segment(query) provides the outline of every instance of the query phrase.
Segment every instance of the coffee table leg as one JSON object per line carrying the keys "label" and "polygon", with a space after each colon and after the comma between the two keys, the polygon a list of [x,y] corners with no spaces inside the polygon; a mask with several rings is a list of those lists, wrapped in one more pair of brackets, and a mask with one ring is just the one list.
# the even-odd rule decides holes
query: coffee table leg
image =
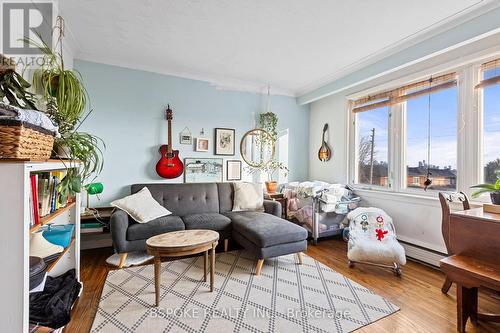
{"label": "coffee table leg", "polygon": [[212,244],[211,255],[210,276],[210,290],[212,293],[214,288],[215,268],[215,251],[216,243],[214,243]]}
{"label": "coffee table leg", "polygon": [[207,275],[208,259],[208,253],[209,251],[208,250],[204,252],[204,282],[208,281],[207,280]]}
{"label": "coffee table leg", "polygon": [[156,306],[158,307],[160,304],[160,274],[161,264],[161,260],[159,256],[155,256],[154,260],[154,264],[155,284],[155,294]]}

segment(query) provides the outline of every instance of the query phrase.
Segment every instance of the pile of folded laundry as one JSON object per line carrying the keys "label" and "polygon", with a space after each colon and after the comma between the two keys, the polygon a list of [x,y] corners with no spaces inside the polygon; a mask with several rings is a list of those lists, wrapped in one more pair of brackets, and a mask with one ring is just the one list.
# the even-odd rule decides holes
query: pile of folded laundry
{"label": "pile of folded laundry", "polygon": [[0,158],[12,158],[16,159],[25,158],[34,158],[45,159],[50,157],[55,137],[59,137],[58,127],[52,121],[45,113],[35,110],[26,110],[0,102]]}

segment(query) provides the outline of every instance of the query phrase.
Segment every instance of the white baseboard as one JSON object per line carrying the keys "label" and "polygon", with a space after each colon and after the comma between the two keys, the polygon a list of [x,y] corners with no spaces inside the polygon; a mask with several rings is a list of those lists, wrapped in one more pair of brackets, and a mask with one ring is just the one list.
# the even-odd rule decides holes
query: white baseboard
{"label": "white baseboard", "polygon": [[440,253],[432,250],[430,250],[404,242],[400,242],[403,247],[404,247],[407,257],[423,262],[436,267],[440,267],[439,261],[445,257],[445,254]]}

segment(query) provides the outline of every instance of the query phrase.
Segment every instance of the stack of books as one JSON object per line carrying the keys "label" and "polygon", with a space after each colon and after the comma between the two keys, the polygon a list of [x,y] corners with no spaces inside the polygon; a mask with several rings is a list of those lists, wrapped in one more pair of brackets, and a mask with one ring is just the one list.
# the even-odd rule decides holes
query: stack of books
{"label": "stack of books", "polygon": [[30,178],[31,187],[30,204],[31,213],[30,216],[30,228],[40,223],[40,218],[50,214],[61,208],[66,206],[68,202],[62,203],[59,202],[59,195],[57,189],[57,187],[66,174],[65,170],[36,173],[31,173]]}

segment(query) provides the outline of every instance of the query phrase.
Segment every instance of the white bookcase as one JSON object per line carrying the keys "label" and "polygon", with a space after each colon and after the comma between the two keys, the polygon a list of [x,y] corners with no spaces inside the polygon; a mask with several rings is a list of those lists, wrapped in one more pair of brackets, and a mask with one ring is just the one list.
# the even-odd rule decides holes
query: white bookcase
{"label": "white bookcase", "polygon": [[[36,231],[39,227],[30,228],[30,202],[31,190],[30,173],[35,172],[55,171],[65,169],[64,163],[56,160],[51,160],[44,162],[20,161],[12,161],[0,160],[0,260],[2,269],[0,275],[0,313],[2,318],[1,323],[3,332],[27,332],[29,321],[29,254],[30,234]],[[68,205],[41,219],[41,223],[66,224],[70,223],[75,225],[74,239],[54,263],[48,267],[48,276],[57,276],[72,268],[76,269],[77,278],[80,282],[80,197],[78,193],[73,204]]]}

